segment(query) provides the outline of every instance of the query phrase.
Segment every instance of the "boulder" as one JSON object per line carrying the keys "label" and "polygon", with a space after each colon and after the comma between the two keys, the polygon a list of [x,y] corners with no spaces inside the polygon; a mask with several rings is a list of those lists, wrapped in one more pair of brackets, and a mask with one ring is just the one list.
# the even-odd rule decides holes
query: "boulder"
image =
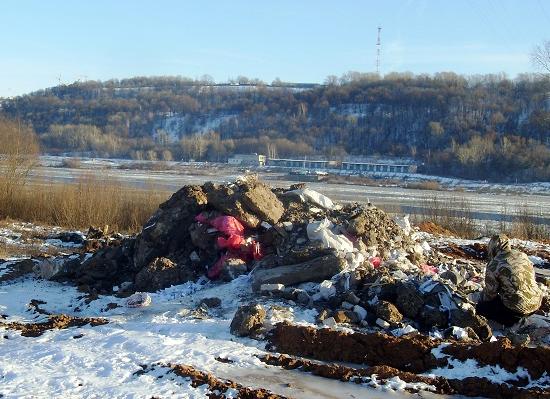
{"label": "boulder", "polygon": [[403,315],[411,319],[415,319],[421,310],[424,305],[424,300],[422,294],[418,292],[415,286],[411,284],[401,284],[397,289],[396,306]]}
{"label": "boulder", "polygon": [[253,335],[262,329],[266,316],[266,311],[260,304],[251,304],[239,307],[230,325],[230,330],[231,334],[242,337]]}
{"label": "boulder", "polygon": [[148,265],[138,272],[135,279],[135,286],[136,290],[141,291],[153,292],[170,286],[179,284],[181,281],[181,275],[180,270],[175,263],[168,259],[160,257],[155,259]]}
{"label": "boulder", "polygon": [[456,326],[464,328],[470,327],[476,333],[480,340],[484,341],[488,341],[492,336],[492,329],[488,324],[486,319],[482,316],[476,315],[473,311],[461,309],[454,309],[450,311],[450,324]]}
{"label": "boulder", "polygon": [[399,311],[393,304],[387,301],[380,301],[375,305],[375,312],[378,317],[379,318],[391,323],[398,323],[403,319],[403,315]]}
{"label": "boulder", "polygon": [[421,323],[427,327],[443,327],[447,326],[448,322],[448,313],[445,311],[441,311],[438,307],[434,307],[427,305],[425,305],[420,313],[420,319]]}
{"label": "boulder", "polygon": [[299,264],[283,266],[267,269],[257,269],[253,272],[252,279],[252,286],[254,290],[258,290],[262,284],[282,284],[286,286],[298,284],[304,282],[320,282],[331,277],[340,272],[345,268],[345,260],[333,254],[324,256]]}
{"label": "boulder", "polygon": [[244,205],[263,220],[267,221],[270,223],[277,223],[280,219],[284,212],[284,208],[282,203],[272,191],[270,187],[260,182],[255,182],[253,186],[248,186],[246,191],[242,194],[242,201]]}

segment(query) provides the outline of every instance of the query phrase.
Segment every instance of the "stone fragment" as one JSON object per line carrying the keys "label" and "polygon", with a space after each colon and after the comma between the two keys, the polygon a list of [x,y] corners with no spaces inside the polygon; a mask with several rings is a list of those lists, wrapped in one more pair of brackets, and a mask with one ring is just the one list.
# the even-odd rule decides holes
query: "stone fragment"
{"label": "stone fragment", "polygon": [[299,264],[283,266],[267,269],[256,269],[252,276],[252,285],[253,289],[258,290],[262,284],[279,283],[286,286],[298,284],[304,282],[319,282],[331,277],[344,269],[345,265],[345,261],[337,256],[332,254],[318,258]]}
{"label": "stone fragment", "polygon": [[424,300],[422,294],[411,284],[401,284],[397,289],[396,306],[402,314],[406,317],[411,319],[415,319],[421,310],[424,305]]}
{"label": "stone fragment", "polygon": [[214,297],[210,297],[208,298],[204,298],[200,300],[199,306],[201,306],[203,304],[207,306],[209,308],[215,308],[220,307],[222,302],[220,298]]}
{"label": "stone fragment", "polygon": [[262,284],[260,288],[260,292],[269,293],[279,293],[285,290],[285,286],[282,284]]}
{"label": "stone fragment", "polygon": [[478,336],[480,340],[484,341],[488,341],[492,336],[492,330],[487,321],[483,316],[475,315],[472,311],[461,309],[454,309],[450,311],[450,324],[456,326],[464,328],[471,327]]}
{"label": "stone fragment", "polygon": [[375,312],[378,317],[391,323],[395,323],[399,322],[403,319],[403,315],[399,311],[393,304],[387,301],[379,301],[375,306]]}
{"label": "stone fragment", "polygon": [[426,305],[420,313],[420,319],[421,323],[428,327],[443,327],[447,326],[448,322],[448,314],[446,311],[442,311],[438,308],[432,306]]}
{"label": "stone fragment", "polygon": [[148,265],[138,272],[135,279],[135,284],[136,290],[143,291],[152,292],[178,284],[181,282],[180,275],[180,271],[176,264],[169,259],[160,257],[154,260]]}
{"label": "stone fragment", "polygon": [[242,337],[253,335],[262,328],[266,317],[266,311],[260,304],[251,304],[249,305],[244,305],[239,307],[230,325],[230,330],[231,334]]}
{"label": "stone fragment", "polygon": [[366,319],[367,315],[367,310],[362,307],[358,305],[353,306],[353,310],[357,315],[359,318],[359,320],[363,320]]}

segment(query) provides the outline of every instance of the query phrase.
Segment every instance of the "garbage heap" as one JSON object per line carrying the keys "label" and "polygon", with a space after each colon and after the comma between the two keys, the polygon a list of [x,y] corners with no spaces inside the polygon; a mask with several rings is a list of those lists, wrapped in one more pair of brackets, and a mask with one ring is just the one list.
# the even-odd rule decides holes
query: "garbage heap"
{"label": "garbage heap", "polygon": [[116,245],[101,249],[68,273],[67,278],[77,282],[82,288],[101,294],[146,291],[153,292],[163,288],[199,278],[204,275],[213,280],[220,279],[226,281],[254,270],[252,281],[254,289],[259,290],[267,284],[293,285],[305,282],[321,282],[345,271],[377,267],[384,262],[394,260],[416,269],[423,263],[422,251],[397,223],[384,212],[373,206],[356,204],[336,205],[329,198],[298,184],[286,189],[274,189],[253,177],[248,177],[231,184],[210,184],[185,186],[159,207],[137,236],[123,239]]}

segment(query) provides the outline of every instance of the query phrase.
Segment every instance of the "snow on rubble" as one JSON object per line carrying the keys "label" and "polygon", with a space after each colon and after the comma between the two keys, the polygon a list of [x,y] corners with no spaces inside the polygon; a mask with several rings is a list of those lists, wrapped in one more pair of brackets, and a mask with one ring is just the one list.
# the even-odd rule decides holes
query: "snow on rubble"
{"label": "snow on rubble", "polygon": [[[424,395],[472,395],[494,397],[540,394],[550,386],[545,364],[550,361],[548,303],[511,336],[475,314],[474,307],[483,285],[485,239],[461,240],[418,231],[404,218],[393,218],[374,206],[358,204],[339,204],[301,184],[275,190],[253,178],[244,178],[234,183],[185,186],[160,207],[138,235],[129,237],[95,228],[85,232],[67,232],[57,228],[46,228],[33,238],[56,246],[59,252],[0,261],[0,375],[0,397],[47,397],[65,394],[82,397],[208,397],[240,397],[251,389],[277,397],[376,397],[381,390],[399,398],[422,390]],[[549,245],[515,240],[512,244],[527,251],[536,264],[541,285],[546,291]],[[0,239],[20,240],[13,226],[0,231]],[[503,352],[502,359],[489,355]]]}

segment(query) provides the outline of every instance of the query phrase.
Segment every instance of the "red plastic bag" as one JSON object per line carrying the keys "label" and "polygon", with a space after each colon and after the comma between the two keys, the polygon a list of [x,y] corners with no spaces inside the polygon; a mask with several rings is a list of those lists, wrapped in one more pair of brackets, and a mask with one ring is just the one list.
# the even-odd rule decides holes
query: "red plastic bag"
{"label": "red plastic bag", "polygon": [[235,235],[243,235],[245,228],[239,220],[232,216],[219,216],[209,221],[204,214],[201,213],[195,217],[195,220],[199,222],[204,224],[208,224],[228,236]]}
{"label": "red plastic bag", "polygon": [[239,250],[244,243],[245,243],[245,238],[241,235],[232,234],[228,238],[220,237],[217,238],[217,246],[221,249],[228,248],[226,249],[235,250]]}

